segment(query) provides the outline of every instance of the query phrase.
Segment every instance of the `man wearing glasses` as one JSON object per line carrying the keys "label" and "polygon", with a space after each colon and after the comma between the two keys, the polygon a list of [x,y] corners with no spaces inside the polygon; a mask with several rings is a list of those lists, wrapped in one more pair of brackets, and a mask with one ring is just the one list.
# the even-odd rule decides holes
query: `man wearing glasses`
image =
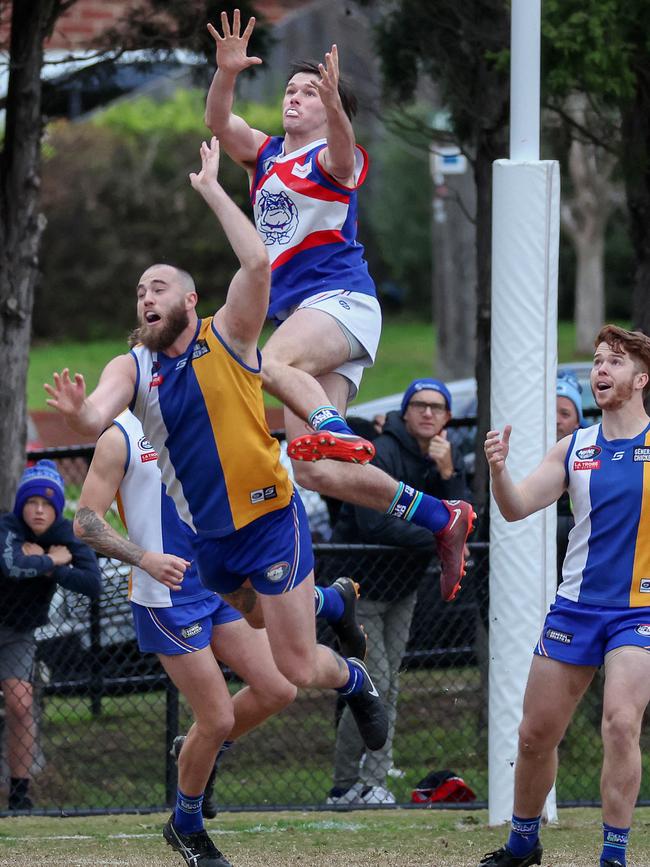
{"label": "man wearing glasses", "polygon": [[[367,666],[384,699],[389,718],[389,732],[385,747],[373,753],[366,752],[347,710],[343,712],[337,731],[333,786],[327,799],[328,804],[390,804],[396,801],[388,787],[387,778],[393,763],[392,749],[399,684],[399,670],[408,639],[419,584],[436,550],[433,538],[427,530],[393,516],[345,503],[332,534],[332,542],[383,544],[412,549],[420,553],[408,570],[397,568],[404,556],[382,554],[380,560],[370,552],[360,558],[358,576],[362,591],[356,612],[368,635]],[[452,416],[452,396],[443,382],[433,379],[416,379],[405,390],[400,410],[388,413],[381,435],[373,441],[377,453],[371,462],[389,475],[450,504],[468,497],[464,463],[461,455],[447,438],[445,428]],[[441,596],[447,601],[454,599],[461,583],[441,581]]]}

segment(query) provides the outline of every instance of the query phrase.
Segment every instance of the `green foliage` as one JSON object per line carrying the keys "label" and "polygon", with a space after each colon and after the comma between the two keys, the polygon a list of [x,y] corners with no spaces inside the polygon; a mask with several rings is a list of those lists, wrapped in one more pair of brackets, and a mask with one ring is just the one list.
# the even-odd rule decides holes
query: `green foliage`
{"label": "green foliage", "polygon": [[573,90],[583,91],[605,104],[616,104],[630,99],[634,92],[635,74],[634,70],[635,56],[644,43],[646,54],[648,50],[647,18],[649,9],[646,0],[627,2],[620,0],[544,0],[542,22],[545,80],[545,89],[552,97],[563,98]]}
{"label": "green foliage", "polygon": [[[198,90],[178,90],[166,101],[155,101],[147,97],[121,101],[84,123],[59,122],[49,125],[43,172],[43,207],[48,221],[42,244],[42,278],[36,290],[34,313],[34,336],[39,339],[125,337],[134,324],[134,287],[140,273],[153,261],[173,262],[193,273],[201,294],[200,313],[211,313],[222,303],[237,262],[215,218],[189,184],[188,175],[199,167],[198,145],[210,134],[203,122],[204,94]],[[249,208],[246,174],[224,155],[220,167],[220,181],[244,210]],[[255,127],[276,133],[281,120],[280,104],[265,106],[243,104],[236,110]]]}

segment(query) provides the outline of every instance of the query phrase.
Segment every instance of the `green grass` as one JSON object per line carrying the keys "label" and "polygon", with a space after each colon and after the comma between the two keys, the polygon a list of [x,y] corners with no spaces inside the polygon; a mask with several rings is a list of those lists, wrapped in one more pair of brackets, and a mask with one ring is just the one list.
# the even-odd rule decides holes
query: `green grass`
{"label": "green grass", "polygon": [[[483,854],[502,846],[506,835],[505,827],[488,828],[486,811],[446,810],[394,810],[339,813],[265,813],[221,814],[207,825],[216,844],[237,867],[291,867],[459,867],[476,867]],[[44,867],[108,864],[136,867],[181,864],[181,857],[172,853],[162,841],[161,830],[168,814],[74,818],[7,818],[0,824],[0,866],[25,867],[38,863]],[[592,867],[597,863],[602,837],[599,811],[592,809],[560,810],[559,825],[543,828],[544,867]],[[650,863],[650,809],[637,810],[627,859],[629,867],[641,867]]]}
{"label": "green grass", "polygon": [[[102,715],[93,718],[88,698],[57,696],[44,700],[41,730],[46,766],[34,781],[36,803],[46,809],[143,808],[164,804],[165,734],[165,692],[161,690],[102,699]],[[219,803],[227,807],[322,805],[332,782],[334,696],[320,690],[303,690],[293,705],[245,737],[222,761],[216,790]],[[431,770],[451,768],[462,776],[481,801],[487,800],[487,730],[481,722],[482,701],[479,670],[475,667],[420,669],[402,672],[394,750],[395,765],[405,771],[404,778],[388,780],[399,804],[409,802],[413,787]],[[598,682],[588,692],[560,748],[558,801],[593,801],[599,798],[599,775],[602,753],[599,727],[602,688]],[[650,800],[650,732],[642,734],[643,778],[640,798]],[[185,731],[192,720],[188,709],[181,698],[180,731]]]}
{"label": "green grass", "polygon": [[[359,400],[367,401],[403,390],[413,378],[435,374],[435,329],[431,324],[398,318],[384,321],[378,356],[374,367],[364,373]],[[125,341],[118,339],[85,343],[73,342],[32,346],[28,376],[28,408],[33,411],[47,408],[43,383],[51,381],[52,371],[59,371],[65,367],[84,374],[88,390],[94,388],[104,365],[113,357],[127,350]],[[569,322],[561,322],[558,331],[559,359],[563,361],[577,360],[573,350],[574,325]],[[270,332],[267,328],[261,340],[262,345]],[[270,396],[267,400],[269,405],[278,405]]]}

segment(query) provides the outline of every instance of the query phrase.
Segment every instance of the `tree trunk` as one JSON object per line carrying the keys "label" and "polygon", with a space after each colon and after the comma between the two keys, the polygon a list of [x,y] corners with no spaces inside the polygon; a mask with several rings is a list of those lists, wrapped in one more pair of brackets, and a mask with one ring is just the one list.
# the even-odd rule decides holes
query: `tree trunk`
{"label": "tree trunk", "polygon": [[507,152],[505,133],[493,135],[494,143],[488,134],[482,133],[479,138],[474,167],[477,195],[476,253],[477,275],[476,377],[478,402],[477,415],[476,461],[473,488],[475,508],[479,517],[479,535],[482,540],[489,538],[488,512],[489,502],[489,471],[483,450],[483,443],[490,426],[490,398],[491,376],[490,364],[491,348],[491,247],[492,225],[492,164],[494,159]]}
{"label": "tree trunk", "polygon": [[41,86],[40,77],[43,59],[43,42],[58,0],[22,0],[13,4],[10,41],[10,74],[8,84],[5,137],[0,162],[0,366],[3,372],[0,385],[0,509],[5,510],[12,507],[16,483],[24,465],[26,433],[26,385],[34,288],[38,271],[38,254],[44,219],[39,211],[41,116]]}
{"label": "tree trunk", "polygon": [[578,352],[590,354],[593,350],[593,340],[603,324],[605,311],[604,260],[605,241],[603,225],[602,230],[593,236],[579,241],[574,239],[576,255],[576,275],[574,316],[576,329],[575,345]]}
{"label": "tree trunk", "polygon": [[633,296],[632,313],[633,327],[650,335],[650,113],[646,81],[637,79],[636,97],[622,118],[622,147],[624,155],[623,164],[630,225],[630,233],[635,254],[635,270],[633,282]]}
{"label": "tree trunk", "polygon": [[433,238],[434,321],[437,329],[436,356],[436,374],[443,380],[471,377],[475,368],[474,338],[476,318],[476,264],[475,259],[476,229],[468,214],[475,214],[475,179],[469,170],[466,174],[446,176],[442,184],[436,187],[437,195],[434,199],[432,228]]}

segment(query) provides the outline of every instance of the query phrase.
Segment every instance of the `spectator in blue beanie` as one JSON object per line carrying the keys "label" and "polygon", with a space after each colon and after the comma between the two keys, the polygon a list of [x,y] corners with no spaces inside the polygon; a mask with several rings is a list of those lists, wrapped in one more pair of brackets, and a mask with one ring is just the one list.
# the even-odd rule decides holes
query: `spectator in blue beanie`
{"label": "spectator in blue beanie", "polygon": [[[587,426],[583,414],[581,393],[582,389],[574,371],[563,371],[558,373],[556,389],[556,431],[558,440],[570,435],[576,430]],[[562,578],[562,568],[567,551],[569,534],[574,525],[574,519],[569,495],[566,490],[557,502],[557,528],[556,533],[558,586]]]}
{"label": "spectator in blue beanie", "polygon": [[72,522],[62,516],[65,499],[64,483],[53,461],[43,460],[25,470],[18,486],[13,511],[0,516],[0,594],[3,603],[0,609],[0,687],[4,695],[7,756],[11,776],[8,806],[10,810],[30,810],[33,806],[29,788],[35,749],[35,728],[33,712],[33,671],[36,646],[34,630],[48,622],[50,603],[57,585],[97,599],[101,591],[101,575],[94,552],[74,536]]}
{"label": "spectator in blue beanie", "polygon": [[567,371],[558,374],[556,387],[557,413],[556,419],[557,441],[579,429],[587,426],[583,417],[582,400],[581,396],[582,388],[575,374],[571,371]]}

